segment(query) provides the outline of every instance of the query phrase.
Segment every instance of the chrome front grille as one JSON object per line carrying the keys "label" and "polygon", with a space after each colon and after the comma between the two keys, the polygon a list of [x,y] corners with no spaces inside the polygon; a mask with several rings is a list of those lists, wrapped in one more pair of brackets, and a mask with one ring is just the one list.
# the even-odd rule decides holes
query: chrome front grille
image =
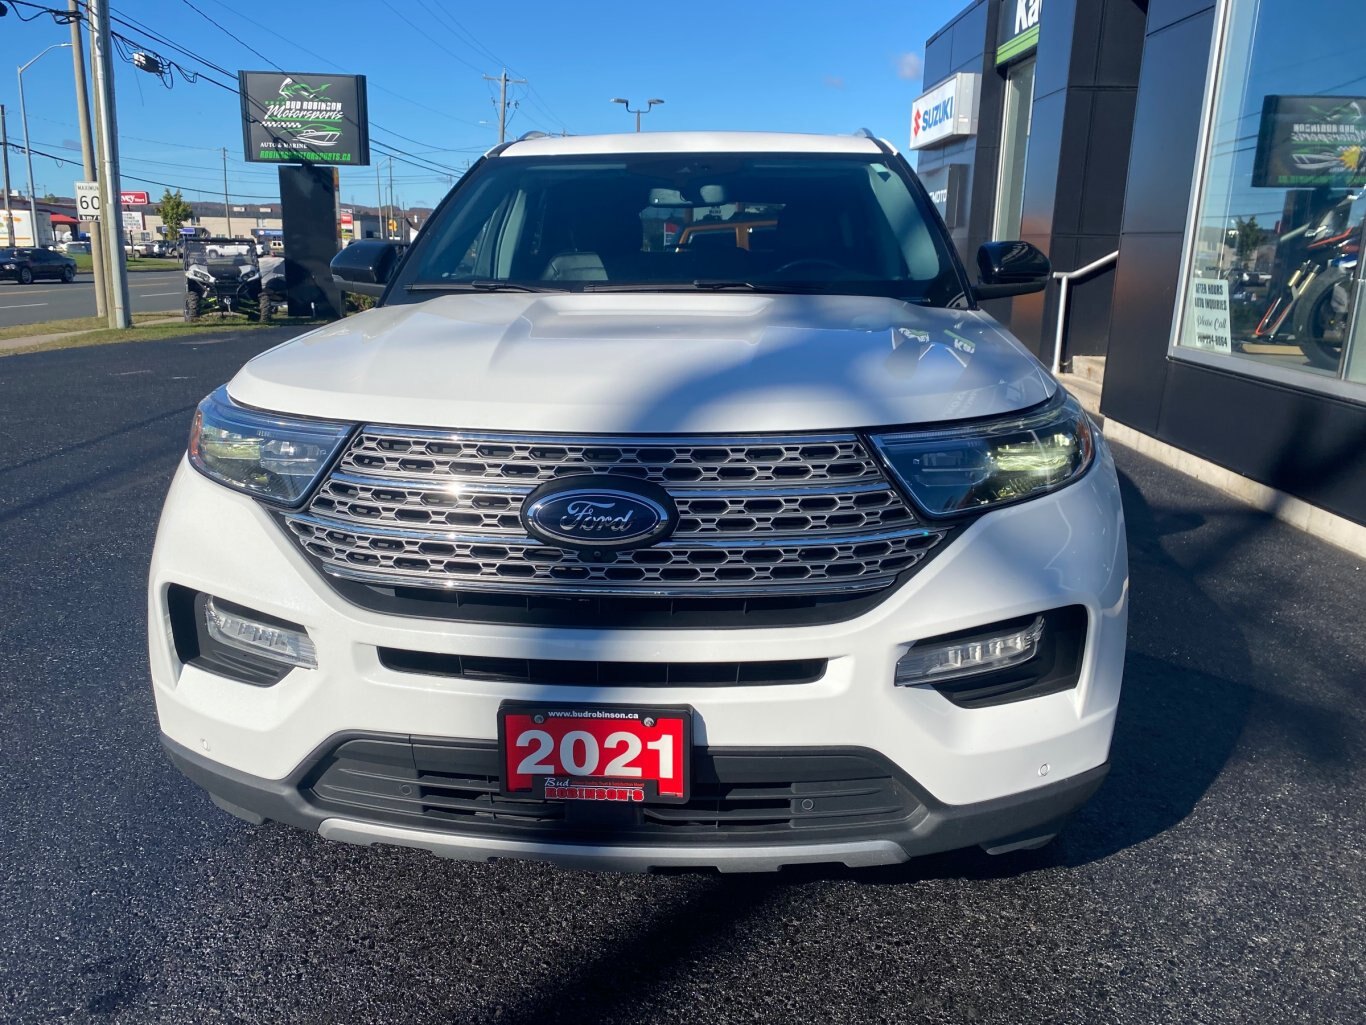
{"label": "chrome front grille", "polygon": [[573,474],[608,473],[643,478],[663,485],[706,484],[826,483],[884,479],[877,465],[853,435],[822,438],[679,439],[535,438],[501,435],[404,431],[387,428],[367,428],[348,449],[341,462],[342,471],[372,476],[449,480],[458,479],[539,483]]}
{"label": "chrome front grille", "polygon": [[[355,580],[392,586],[571,594],[698,595],[823,594],[877,591],[925,557],[944,533],[920,523],[856,436],[630,439],[494,435],[366,427],[356,436],[304,511],[285,518],[294,537],[331,574]],[[520,522],[523,499],[545,481],[592,473],[634,476],[665,486],[679,509],[678,526],[669,539],[652,547],[582,556],[529,537]]]}

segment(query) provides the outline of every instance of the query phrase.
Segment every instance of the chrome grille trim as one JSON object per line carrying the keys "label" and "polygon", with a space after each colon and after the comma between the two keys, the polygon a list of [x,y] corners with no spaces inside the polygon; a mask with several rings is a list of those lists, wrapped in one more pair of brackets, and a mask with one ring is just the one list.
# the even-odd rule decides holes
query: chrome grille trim
{"label": "chrome grille trim", "polygon": [[943,534],[920,528],[896,533],[807,540],[759,538],[745,540],[711,539],[666,543],[620,553],[600,563],[580,559],[576,554],[527,538],[492,539],[487,536],[370,527],[359,533],[353,526],[306,515],[292,515],[285,521],[305,550],[321,560],[326,571],[340,577],[393,586],[475,587],[486,590],[525,591],[528,586],[567,594],[722,595],[867,592],[889,586],[898,575],[922,559]]}
{"label": "chrome grille trim", "polygon": [[[915,518],[900,498],[885,482],[843,485],[823,485],[789,489],[773,487],[670,489],[680,515],[674,538],[702,536],[747,536],[758,531],[798,536],[810,531],[863,531],[914,524]],[[447,480],[365,476],[337,471],[324,481],[310,506],[312,513],[345,523],[398,524],[435,530],[462,529],[498,536],[525,536],[519,517],[524,498],[535,485],[500,485],[482,481]]]}
{"label": "chrome grille trim", "polygon": [[[856,434],[731,437],[654,437],[532,436],[366,426],[355,435],[304,511],[282,515],[289,532],[326,572],[340,578],[388,586],[572,595],[708,596],[833,595],[874,592],[890,586],[934,549],[947,531],[922,524]],[[631,551],[576,554],[528,537],[519,517],[524,498],[546,481],[589,472],[636,476],[664,486],[678,507],[678,527],[667,542]]]}
{"label": "chrome grille trim", "polygon": [[623,438],[580,436],[550,436],[533,438],[523,435],[426,431],[365,427],[349,445],[338,467],[342,472],[373,476],[439,475],[443,479],[521,481],[534,485],[574,473],[610,473],[637,477],[666,485],[741,485],[757,483],[886,482],[877,463],[855,434],[734,438]]}

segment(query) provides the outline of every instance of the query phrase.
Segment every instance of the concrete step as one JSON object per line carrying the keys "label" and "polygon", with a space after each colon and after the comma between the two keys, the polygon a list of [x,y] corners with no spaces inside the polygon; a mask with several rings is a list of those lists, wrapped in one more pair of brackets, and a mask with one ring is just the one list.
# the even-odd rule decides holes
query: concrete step
{"label": "concrete step", "polygon": [[1073,356],[1071,362],[1071,375],[1099,383],[1103,382],[1105,370],[1106,356]]}
{"label": "concrete step", "polygon": [[1078,401],[1087,412],[1103,426],[1103,420],[1100,413],[1100,404],[1102,388],[1099,382],[1073,374],[1059,374],[1057,379]]}

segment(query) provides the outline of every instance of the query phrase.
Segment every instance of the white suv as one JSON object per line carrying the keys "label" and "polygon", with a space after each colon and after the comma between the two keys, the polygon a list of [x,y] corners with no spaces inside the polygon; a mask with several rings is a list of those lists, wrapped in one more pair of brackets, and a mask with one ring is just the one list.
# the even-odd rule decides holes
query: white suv
{"label": "white suv", "polygon": [[234,815],[297,824],[334,840],[407,845],[462,859],[529,858],[588,868],[767,870],[807,861],[869,866],[976,843],[996,853],[1044,844],[1103,780],[1119,695],[1128,615],[1125,531],[1113,461],[1093,424],[1031,355],[978,307],[978,299],[1041,290],[1048,261],[1023,242],[983,246],[980,283],[970,283],[922,186],[895,150],[869,136],[650,134],[515,141],[488,154],[452,191],[406,254],[383,242],[357,242],[333,262],[347,289],[383,291],[381,305],[258,355],[201,404],[161,519],[150,579],[150,659],[163,739],[175,763]]}

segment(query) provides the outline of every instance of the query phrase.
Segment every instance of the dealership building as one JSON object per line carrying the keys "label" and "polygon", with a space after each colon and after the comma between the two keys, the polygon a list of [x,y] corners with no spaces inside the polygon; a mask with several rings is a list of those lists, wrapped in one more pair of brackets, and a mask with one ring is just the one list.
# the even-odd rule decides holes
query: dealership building
{"label": "dealership building", "polygon": [[912,160],[966,259],[986,240],[1023,239],[1049,255],[1056,278],[1045,293],[985,304],[1046,362],[1059,364],[1076,391],[1094,395],[1110,437],[1177,466],[1339,544],[1366,552],[1366,304],[1359,264],[1366,214],[1366,19],[1358,0],[976,0],[925,42],[924,94],[912,105]]}

